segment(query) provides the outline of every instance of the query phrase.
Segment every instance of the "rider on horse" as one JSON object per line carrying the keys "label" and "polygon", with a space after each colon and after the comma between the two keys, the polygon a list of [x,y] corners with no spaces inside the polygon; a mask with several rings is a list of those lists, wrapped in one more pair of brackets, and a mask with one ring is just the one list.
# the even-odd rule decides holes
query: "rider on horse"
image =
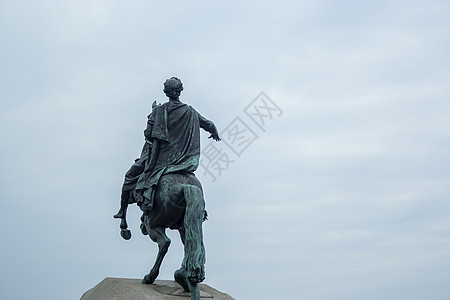
{"label": "rider on horse", "polygon": [[194,172],[198,167],[200,152],[199,127],[209,132],[214,140],[221,141],[216,127],[212,121],[206,119],[190,106],[181,102],[179,97],[183,88],[181,80],[173,76],[164,83],[164,92],[170,101],[158,106],[155,101],[152,106],[152,112],[148,117],[147,127],[144,132],[145,142],[140,156],[126,173],[121,196],[121,208],[114,218],[124,218],[128,204],[137,203],[144,212],[152,210],[155,189],[162,175],[172,173]]}
{"label": "rider on horse", "polygon": [[181,102],[179,97],[183,87],[181,81],[174,76],[164,83],[164,93],[168,96],[169,101],[161,105],[154,103],[152,112],[148,118],[147,127],[144,133],[146,140],[141,155],[126,174],[121,197],[121,207],[119,211],[114,217],[121,219],[121,234],[124,239],[130,239],[131,235],[126,222],[126,211],[128,204],[137,203],[143,212],[141,230],[158,244],[158,254],[154,265],[149,274],[145,275],[142,283],[149,284],[153,283],[159,274],[159,269],[170,244],[170,240],[165,233],[166,228],[178,230],[184,246],[185,253],[181,268],[175,272],[175,279],[187,291],[191,291],[191,300],[200,300],[198,283],[203,281],[205,277],[204,265],[206,259],[203,241],[202,224],[206,215],[204,198],[201,184],[193,172],[199,167],[200,147],[200,127],[211,134],[210,138],[220,141],[217,129],[213,122],[206,119],[190,106]]}

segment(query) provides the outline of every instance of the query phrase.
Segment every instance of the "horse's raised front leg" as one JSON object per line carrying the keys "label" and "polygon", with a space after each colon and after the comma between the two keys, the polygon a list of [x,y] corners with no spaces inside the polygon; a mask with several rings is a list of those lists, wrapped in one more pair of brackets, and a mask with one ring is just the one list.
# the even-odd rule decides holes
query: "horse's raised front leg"
{"label": "horse's raised front leg", "polygon": [[128,205],[129,195],[129,191],[122,191],[121,198],[121,206],[119,211],[115,216],[114,214],[114,218],[120,218],[121,220],[120,226],[121,230],[121,235],[124,239],[129,240],[131,237],[131,231],[127,229],[128,225],[126,219],[126,214]]}
{"label": "horse's raised front leg", "polygon": [[164,257],[167,252],[171,242],[165,233],[165,228],[159,227],[155,228],[148,228],[148,233],[151,239],[158,244],[158,252],[156,260],[154,265],[149,274],[146,275],[142,281],[142,283],[147,284],[152,284],[155,280],[159,274],[159,270]]}

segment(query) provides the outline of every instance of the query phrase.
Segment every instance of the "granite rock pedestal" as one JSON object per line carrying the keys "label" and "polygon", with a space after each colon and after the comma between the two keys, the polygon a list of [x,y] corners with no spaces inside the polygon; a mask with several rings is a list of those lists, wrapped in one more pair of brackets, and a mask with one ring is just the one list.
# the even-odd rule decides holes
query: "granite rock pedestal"
{"label": "granite rock pedestal", "polygon": [[[83,294],[80,300],[186,300],[190,299],[190,293],[184,291],[182,287],[174,281],[166,280],[157,280],[152,284],[142,284],[140,279],[110,278],[106,278],[94,287]],[[200,294],[200,298],[207,300],[233,300],[235,299],[205,284],[199,284]]]}

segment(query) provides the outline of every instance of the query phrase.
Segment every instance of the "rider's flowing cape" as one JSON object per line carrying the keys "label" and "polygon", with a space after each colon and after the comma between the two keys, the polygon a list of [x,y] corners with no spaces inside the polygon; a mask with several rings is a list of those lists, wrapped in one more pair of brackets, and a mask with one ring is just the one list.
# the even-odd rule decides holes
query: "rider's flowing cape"
{"label": "rider's flowing cape", "polygon": [[190,106],[179,101],[170,101],[154,108],[154,109],[148,120],[147,128],[144,133],[147,139],[153,143],[153,147],[150,160],[146,164],[144,173],[140,177],[136,187],[136,191],[143,196],[138,202],[142,209],[147,211],[152,210],[155,190],[160,178],[165,174],[179,172],[193,172],[198,168],[200,153],[200,135],[199,128],[206,121],[210,122],[205,119]]}

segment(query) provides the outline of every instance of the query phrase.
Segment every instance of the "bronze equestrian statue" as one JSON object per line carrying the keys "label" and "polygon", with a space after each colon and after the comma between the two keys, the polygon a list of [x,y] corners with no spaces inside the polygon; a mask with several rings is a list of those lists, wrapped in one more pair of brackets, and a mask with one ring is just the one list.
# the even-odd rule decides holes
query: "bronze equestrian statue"
{"label": "bronze equestrian statue", "polygon": [[154,266],[141,282],[145,284],[152,284],[158,276],[161,264],[171,242],[165,232],[166,228],[178,230],[184,247],[184,257],[181,268],[175,272],[174,276],[176,281],[187,291],[191,292],[191,300],[200,300],[200,293],[198,285],[205,277],[205,251],[203,242],[202,223],[207,217],[202,187],[194,172],[198,168],[200,153],[200,128],[209,132],[214,140],[221,141],[217,129],[213,122],[206,119],[190,106],[180,101],[179,97],[183,88],[181,81],[176,76],[165,81],[163,91],[170,100],[160,105],[153,103],[152,112],[148,117],[147,127],[144,132],[145,142],[141,155],[126,174],[121,196],[121,206],[119,212],[113,217],[121,219],[120,229],[122,237],[127,240],[131,238],[131,232],[127,229],[126,212],[128,204],[137,203],[143,213],[141,219],[141,231],[158,244],[158,253]]}

